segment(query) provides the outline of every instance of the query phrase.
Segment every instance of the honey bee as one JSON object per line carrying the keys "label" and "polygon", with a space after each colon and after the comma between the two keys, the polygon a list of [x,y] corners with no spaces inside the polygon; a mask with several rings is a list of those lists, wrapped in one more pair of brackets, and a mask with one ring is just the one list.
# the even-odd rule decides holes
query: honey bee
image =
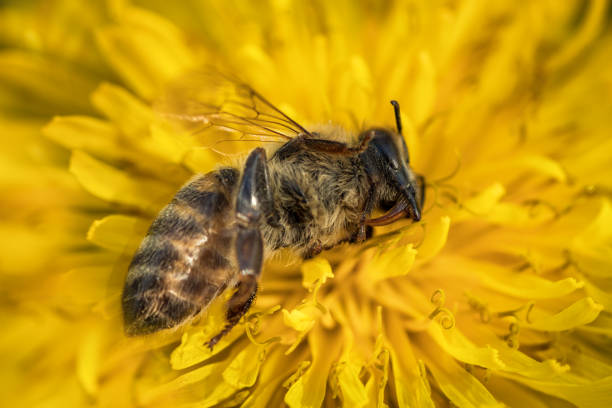
{"label": "honey bee", "polygon": [[[399,103],[392,101],[397,129],[371,128],[353,136],[338,126],[325,126],[318,132],[307,130],[246,84],[233,81],[232,96],[221,105],[194,103],[186,96],[185,113],[179,113],[180,118],[233,134],[238,140],[279,141],[274,150],[267,152],[262,146],[253,149],[239,167],[223,167],[207,174],[199,174],[185,184],[155,219],[130,264],[122,296],[123,315],[126,335],[143,335],[176,327],[191,320],[227,288],[235,290],[227,304],[225,328],[208,342],[210,349],[240,321],[254,301],[264,260],[282,248],[292,248],[305,259],[346,241],[357,243],[364,241],[372,227],[386,225],[403,218],[420,221],[424,197],[424,178],[411,170],[407,147],[402,136]],[[387,211],[381,217],[369,218],[374,210]]]}

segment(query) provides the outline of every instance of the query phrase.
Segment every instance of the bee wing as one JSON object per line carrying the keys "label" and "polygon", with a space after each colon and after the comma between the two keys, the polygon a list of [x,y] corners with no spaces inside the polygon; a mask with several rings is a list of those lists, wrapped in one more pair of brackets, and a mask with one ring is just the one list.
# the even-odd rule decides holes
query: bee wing
{"label": "bee wing", "polygon": [[168,88],[155,105],[155,109],[164,117],[190,132],[196,139],[197,143],[223,154],[240,154],[264,143],[285,143],[301,134],[309,136],[309,132],[244,82],[220,73],[201,72],[192,74]]}

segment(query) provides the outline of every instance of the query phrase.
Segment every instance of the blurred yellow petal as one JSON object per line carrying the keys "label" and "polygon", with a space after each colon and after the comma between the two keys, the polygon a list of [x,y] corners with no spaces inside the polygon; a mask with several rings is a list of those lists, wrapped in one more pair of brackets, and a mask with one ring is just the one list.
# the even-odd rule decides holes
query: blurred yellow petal
{"label": "blurred yellow petal", "polygon": [[138,222],[142,222],[138,218],[121,215],[111,215],[102,219],[94,221],[87,234],[87,239],[91,242],[101,247],[117,252],[121,252],[125,249],[128,242],[128,235],[125,234],[126,231],[133,231]]}
{"label": "blurred yellow petal", "polygon": [[84,188],[96,196],[110,202],[119,203],[149,211],[155,206],[156,202],[165,197],[169,197],[172,191],[168,186],[156,180],[148,179],[136,179],[130,175],[100,161],[80,151],[74,151],[71,158],[70,169]]}

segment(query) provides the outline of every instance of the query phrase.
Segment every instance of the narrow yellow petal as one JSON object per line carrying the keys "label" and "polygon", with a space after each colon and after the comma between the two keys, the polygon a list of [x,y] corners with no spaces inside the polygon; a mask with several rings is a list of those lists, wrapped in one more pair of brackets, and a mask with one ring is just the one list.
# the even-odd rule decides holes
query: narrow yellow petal
{"label": "narrow yellow petal", "polygon": [[368,269],[368,280],[372,283],[389,278],[406,275],[411,270],[417,255],[417,250],[414,249],[412,244],[409,244],[379,252],[372,261]]}
{"label": "narrow yellow petal", "polygon": [[480,215],[484,215],[490,212],[505,194],[506,190],[501,183],[495,183],[479,193],[479,194],[465,201],[463,205],[466,209],[473,213]]}
{"label": "narrow yellow petal", "polygon": [[249,345],[242,350],[231,362],[223,372],[224,381],[237,389],[245,387],[249,387],[253,385],[257,379],[262,364],[266,356],[266,346],[261,346]]}
{"label": "narrow yellow petal", "polygon": [[450,226],[451,219],[447,215],[440,218],[429,222],[426,226],[426,234],[423,241],[417,249],[418,253],[418,261],[426,261],[432,258],[440,252],[446,243]]}
{"label": "narrow yellow petal", "polygon": [[612,229],[609,228],[612,223],[612,206],[609,200],[605,199],[602,202],[601,208],[595,220],[586,228],[584,232],[575,238],[571,245],[572,258],[576,261],[581,271],[600,277],[612,277]]}
{"label": "narrow yellow petal", "polygon": [[91,226],[87,234],[87,239],[91,242],[103,248],[116,252],[123,252],[126,248],[131,235],[139,223],[143,224],[143,220],[136,217],[121,215],[110,215],[94,222]]}
{"label": "narrow yellow petal", "polygon": [[81,343],[77,352],[76,371],[77,376],[85,389],[90,395],[95,395],[99,387],[99,381],[98,379],[101,362],[101,357],[103,341],[101,331],[97,329],[89,329]]}
{"label": "narrow yellow petal", "polygon": [[62,117],[55,117],[51,122],[43,128],[43,132],[48,138],[65,147],[72,150],[81,150],[90,153],[111,157],[117,154],[118,148],[117,142],[119,137],[117,129],[109,122],[94,118],[85,116],[64,116]]}
{"label": "narrow yellow petal", "polygon": [[505,369],[506,367],[500,358],[498,350],[488,346],[484,347],[477,347],[470,341],[456,328],[445,329],[437,324],[431,324],[427,330],[436,343],[447,353],[459,360],[467,363],[484,367],[496,369]]}
{"label": "narrow yellow petal", "polygon": [[553,331],[557,332],[574,328],[590,323],[596,319],[603,307],[595,302],[589,296],[574,303],[556,314],[538,318],[534,317],[532,322],[526,326],[536,330]]}
{"label": "narrow yellow petal", "polygon": [[125,89],[118,86],[107,83],[103,83],[92,93],[91,98],[94,107],[112,121],[126,136],[142,137],[142,135],[148,133],[149,126],[153,119],[153,113],[150,107],[145,104],[140,100]]}
{"label": "narrow yellow petal", "polygon": [[102,52],[117,71],[139,94],[147,98],[152,98],[159,89],[163,82],[175,77],[186,69],[193,63],[191,54],[184,43],[179,31],[168,21],[148,11],[127,6],[122,12],[120,25],[108,27],[99,31],[97,37],[98,44]]}
{"label": "narrow yellow petal", "polygon": [[500,407],[504,406],[495,399],[483,384],[443,353],[438,353],[434,355],[430,355],[427,365],[431,372],[437,384],[451,402],[460,407],[472,408],[485,407]]}
{"label": "narrow yellow petal", "polygon": [[562,398],[578,406],[587,407],[607,407],[612,405],[612,375],[598,380],[585,382],[583,381],[561,381],[533,380],[518,376],[511,376],[514,380],[525,384],[534,389],[553,396]]}
{"label": "narrow yellow petal", "polygon": [[362,407],[368,404],[368,398],[364,384],[360,380],[359,375],[363,365],[349,359],[342,362],[340,367],[337,372],[338,380],[338,384],[342,393],[342,401],[344,407]]}
{"label": "narrow yellow petal", "polygon": [[156,180],[148,179],[141,179],[131,176],[80,151],[74,151],[71,157],[70,170],[85,189],[94,195],[107,201],[124,204],[142,209],[146,211],[151,211],[159,208],[159,201],[166,201],[173,193],[173,189]]}
{"label": "narrow yellow petal", "polygon": [[418,56],[415,80],[412,86],[412,100],[411,104],[413,117],[416,124],[420,124],[429,117],[435,99],[436,87],[436,77],[435,67],[428,52],[422,51]]}
{"label": "narrow yellow petal", "polygon": [[284,401],[292,408],[296,407],[305,408],[317,408],[321,406],[325,395],[327,380],[333,362],[339,355],[341,343],[338,337],[338,333],[333,333],[327,332],[320,327],[316,327],[309,335],[309,342],[313,358],[313,362],[304,375],[297,380],[289,389],[285,395]]}
{"label": "narrow yellow petal", "polygon": [[476,261],[465,258],[456,257],[452,256],[437,260],[441,268],[447,271],[458,270],[464,271],[469,270],[478,277],[478,281],[490,289],[521,299],[544,299],[561,297],[571,293],[584,286],[583,282],[580,282],[573,278],[566,278],[555,281],[548,280],[536,275],[512,271],[494,264]]}

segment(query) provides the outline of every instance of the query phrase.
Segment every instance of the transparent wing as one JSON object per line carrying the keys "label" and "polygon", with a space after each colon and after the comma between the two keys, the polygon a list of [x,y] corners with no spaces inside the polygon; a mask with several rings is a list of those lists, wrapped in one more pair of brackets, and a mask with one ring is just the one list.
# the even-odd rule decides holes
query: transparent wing
{"label": "transparent wing", "polygon": [[247,84],[229,76],[212,72],[199,72],[191,74],[168,88],[164,94],[155,104],[155,109],[165,118],[180,125],[194,136],[199,145],[210,148],[222,154],[240,154],[264,143],[284,143],[299,135],[311,135],[308,131],[271,103]]}

